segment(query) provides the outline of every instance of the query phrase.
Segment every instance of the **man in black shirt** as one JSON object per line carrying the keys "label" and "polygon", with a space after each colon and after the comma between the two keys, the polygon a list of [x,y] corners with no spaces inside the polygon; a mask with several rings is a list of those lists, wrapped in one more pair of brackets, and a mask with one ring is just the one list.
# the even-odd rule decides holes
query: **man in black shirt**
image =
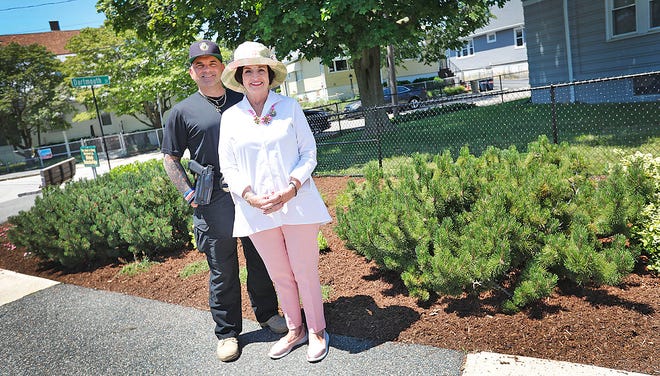
{"label": "man in black shirt", "polygon": [[[222,112],[242,99],[242,94],[224,88],[220,78],[224,67],[218,46],[213,41],[203,40],[191,44],[189,52],[190,76],[197,84],[199,90],[173,107],[165,124],[162,151],[164,155],[164,167],[171,181],[181,193],[183,198],[194,207],[193,225],[197,248],[206,254],[210,270],[209,289],[209,302],[211,313],[216,324],[215,333],[218,339],[217,356],[223,361],[231,361],[239,357],[238,336],[242,330],[241,292],[236,238],[232,237],[234,217],[234,205],[230,194],[222,189],[222,177],[219,164],[218,150],[220,123]],[[284,319],[279,315],[277,298],[271,280],[261,259],[249,238],[241,238],[248,271],[247,288],[255,315],[263,327],[268,327],[276,333],[285,333],[288,329]],[[194,186],[189,180],[180,161],[187,148],[191,158],[203,166],[213,165],[214,177],[213,191],[209,205],[196,205]]]}

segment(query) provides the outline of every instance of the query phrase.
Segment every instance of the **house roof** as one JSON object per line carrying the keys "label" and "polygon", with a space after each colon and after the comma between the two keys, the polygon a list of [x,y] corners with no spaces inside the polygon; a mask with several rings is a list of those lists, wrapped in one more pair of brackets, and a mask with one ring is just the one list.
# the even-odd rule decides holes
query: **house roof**
{"label": "house roof", "polygon": [[510,0],[501,8],[494,6],[490,7],[491,12],[494,17],[490,20],[488,24],[483,27],[476,30],[472,33],[473,36],[480,35],[507,29],[524,25],[524,15],[523,11],[522,0]]}
{"label": "house roof", "polygon": [[24,46],[35,44],[41,45],[47,48],[51,52],[58,56],[72,53],[66,49],[65,46],[70,39],[80,33],[80,30],[70,30],[68,31],[52,31],[36,33],[20,34],[0,35],[0,47],[14,42]]}

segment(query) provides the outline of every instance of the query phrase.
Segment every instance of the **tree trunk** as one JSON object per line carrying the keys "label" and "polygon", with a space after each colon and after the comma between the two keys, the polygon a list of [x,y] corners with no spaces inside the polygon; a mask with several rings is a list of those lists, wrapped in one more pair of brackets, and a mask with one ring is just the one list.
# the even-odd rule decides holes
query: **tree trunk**
{"label": "tree trunk", "polygon": [[385,129],[389,129],[391,124],[385,109],[373,110],[373,107],[383,105],[383,93],[380,74],[380,48],[379,46],[363,50],[356,54],[353,54],[353,63],[359,90],[361,100],[365,115],[365,136],[370,137],[375,137]]}
{"label": "tree trunk", "polygon": [[154,102],[148,101],[144,101],[143,104],[144,112],[149,120],[149,125],[153,128],[161,128],[160,119],[160,115],[157,104]]}

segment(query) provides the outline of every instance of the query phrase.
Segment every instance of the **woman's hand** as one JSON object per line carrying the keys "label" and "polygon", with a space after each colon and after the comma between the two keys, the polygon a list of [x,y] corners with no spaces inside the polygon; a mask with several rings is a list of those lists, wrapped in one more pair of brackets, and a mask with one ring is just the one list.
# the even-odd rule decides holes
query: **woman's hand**
{"label": "woman's hand", "polygon": [[273,193],[269,195],[256,195],[250,190],[246,192],[243,196],[250,206],[261,209],[264,214],[270,214],[282,209],[285,203],[296,197],[297,189],[291,184],[284,189]]}

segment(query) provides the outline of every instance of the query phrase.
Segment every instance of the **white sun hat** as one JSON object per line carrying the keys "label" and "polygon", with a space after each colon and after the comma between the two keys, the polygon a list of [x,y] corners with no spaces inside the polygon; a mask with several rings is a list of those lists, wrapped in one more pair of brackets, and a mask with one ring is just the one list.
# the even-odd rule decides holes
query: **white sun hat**
{"label": "white sun hat", "polygon": [[238,46],[234,52],[234,60],[226,66],[221,77],[223,84],[230,89],[240,92],[245,92],[245,87],[235,79],[236,70],[240,67],[251,65],[268,65],[274,72],[275,76],[270,83],[269,88],[271,89],[280,85],[286,78],[287,73],[286,66],[278,60],[267,47],[260,43],[247,41]]}

